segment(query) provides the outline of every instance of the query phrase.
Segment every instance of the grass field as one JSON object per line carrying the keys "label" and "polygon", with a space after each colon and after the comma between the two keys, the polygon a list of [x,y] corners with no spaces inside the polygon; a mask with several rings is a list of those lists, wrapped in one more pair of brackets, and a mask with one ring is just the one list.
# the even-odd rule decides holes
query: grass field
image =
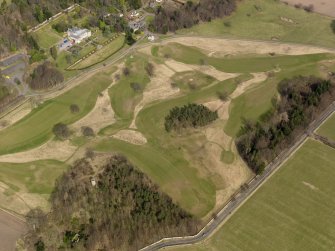
{"label": "grass field", "polygon": [[0,163],[0,182],[8,185],[9,189],[15,192],[25,191],[29,193],[44,194],[49,194],[52,192],[55,180],[67,169],[67,165],[61,162],[53,160],[45,160],[39,161],[19,164],[13,163]]}
{"label": "grass field", "polygon": [[334,141],[335,141],[335,114],[333,114],[317,131],[317,133],[330,139]]}
{"label": "grass field", "polygon": [[335,36],[330,27],[331,18],[312,13],[308,13],[303,10],[298,10],[292,7],[286,5],[276,0],[247,0],[239,2],[237,11],[227,18],[215,20],[210,23],[204,23],[193,27],[193,28],[179,31],[179,33],[184,34],[215,35],[223,35],[246,38],[267,40],[276,39],[280,41],[303,43],[335,48]]}
{"label": "grass field", "polygon": [[48,24],[46,25],[40,29],[32,33],[37,42],[40,47],[47,50],[51,47],[55,45],[62,40],[62,35],[60,34],[52,28],[51,24]]}
{"label": "grass field", "polygon": [[292,157],[286,164],[282,167],[243,205],[237,211],[214,235],[204,242],[198,245],[183,247],[173,250],[202,250],[230,250],[257,250],[261,251],[278,250],[334,250],[335,222],[334,214],[335,200],[335,184],[333,180],[335,173],[334,165],[335,161],[335,150],[318,142],[309,139]]}
{"label": "grass field", "polygon": [[[80,85],[72,89],[66,93],[52,100],[46,102],[35,109],[27,116],[9,128],[0,132],[0,138],[2,139],[0,143],[0,154],[10,153],[29,149],[37,146],[45,142],[52,137],[52,127],[57,123],[61,122],[69,124],[79,119],[88,113],[94,106],[99,93],[105,89],[111,84],[112,80],[110,76],[114,68],[111,68],[105,72],[97,74],[86,80]],[[80,112],[75,114],[70,112],[69,105],[76,103],[80,108]]]}

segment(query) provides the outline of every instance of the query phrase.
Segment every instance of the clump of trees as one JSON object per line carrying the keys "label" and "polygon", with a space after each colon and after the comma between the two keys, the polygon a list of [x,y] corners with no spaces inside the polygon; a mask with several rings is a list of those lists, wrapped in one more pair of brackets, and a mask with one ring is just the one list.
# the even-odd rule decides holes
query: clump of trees
{"label": "clump of trees", "polygon": [[192,127],[194,128],[204,126],[210,123],[218,118],[218,114],[217,111],[212,111],[205,106],[201,104],[196,104],[192,103],[192,104],[185,105],[182,107],[175,107],[171,109],[169,114],[165,118],[165,128],[168,133],[172,130],[179,130],[183,128],[187,128]]}
{"label": "clump of trees", "polygon": [[201,22],[210,22],[212,19],[219,18],[230,15],[236,8],[236,0],[200,0],[199,3],[194,3],[191,1],[187,1],[187,3],[180,7],[173,7],[169,6],[163,7],[158,8],[155,14],[155,17],[151,25],[151,29],[157,32],[164,34],[168,32],[173,32],[179,29],[185,28],[189,28]]}
{"label": "clump of trees", "polygon": [[52,130],[55,136],[59,139],[64,140],[68,138],[71,134],[70,130],[69,130],[68,126],[63,123],[58,123],[55,125],[54,126]]}
{"label": "clump of trees", "polygon": [[26,235],[25,242],[27,247],[42,246],[47,250],[55,250],[59,249],[66,250],[137,250],[164,237],[194,234],[197,230],[198,221],[191,215],[174,203],[170,197],[160,191],[156,185],[144,174],[137,169],[122,156],[113,156],[103,165],[93,167],[87,159],[80,160],[57,180],[55,188],[51,196],[51,210],[46,218],[41,212],[29,213],[30,232]]}
{"label": "clump of trees", "polygon": [[285,149],[289,147],[294,141],[315,118],[327,107],[335,100],[335,84],[331,81],[318,78],[312,76],[306,77],[301,76],[283,80],[279,85],[279,89],[280,98],[274,109],[263,116],[263,121],[256,123],[246,122],[241,131],[240,136],[237,140],[237,148],[240,154],[252,170],[256,173],[261,173],[267,164],[268,164]]}
{"label": "clump of trees", "polygon": [[50,62],[47,61],[43,63],[39,65],[38,65],[31,75],[29,81],[28,79],[29,84],[32,89],[43,89],[50,88],[64,81],[64,79],[63,74],[50,63]]}

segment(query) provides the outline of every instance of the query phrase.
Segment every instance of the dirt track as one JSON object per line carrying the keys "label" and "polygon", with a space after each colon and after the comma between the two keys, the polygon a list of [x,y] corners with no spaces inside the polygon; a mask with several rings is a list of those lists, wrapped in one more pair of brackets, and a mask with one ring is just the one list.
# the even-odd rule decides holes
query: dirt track
{"label": "dirt track", "polygon": [[20,238],[20,236],[26,232],[26,226],[24,222],[22,221],[2,210],[0,210],[0,251],[14,251],[15,249],[15,245],[16,241]]}

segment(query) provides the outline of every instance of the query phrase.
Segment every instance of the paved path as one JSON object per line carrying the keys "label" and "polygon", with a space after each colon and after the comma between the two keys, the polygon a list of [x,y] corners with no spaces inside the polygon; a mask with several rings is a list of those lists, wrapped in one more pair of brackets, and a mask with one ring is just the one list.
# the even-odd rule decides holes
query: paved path
{"label": "paved path", "polygon": [[168,247],[174,246],[178,246],[190,244],[195,244],[202,241],[208,237],[216,231],[225,221],[234,212],[271,176],[305,141],[328,117],[332,115],[335,110],[335,102],[333,102],[316,120],[312,122],[307,130],[298,138],[293,146],[280,154],[272,163],[267,166],[265,170],[262,174],[257,176],[252,180],[248,184],[246,189],[235,196],[235,198],[229,201],[227,205],[202,229],[199,233],[193,236],[180,237],[166,238],[159,241],[140,250],[143,251],[153,251]]}

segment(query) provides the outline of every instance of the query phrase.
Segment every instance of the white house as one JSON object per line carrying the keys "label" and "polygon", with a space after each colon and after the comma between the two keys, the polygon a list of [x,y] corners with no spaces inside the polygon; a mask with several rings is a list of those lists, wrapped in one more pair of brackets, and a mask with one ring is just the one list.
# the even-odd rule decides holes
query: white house
{"label": "white house", "polygon": [[73,28],[68,29],[67,33],[69,40],[71,40],[76,44],[77,44],[81,43],[84,39],[88,38],[92,35],[90,30],[86,29],[81,29],[77,27],[73,27]]}

